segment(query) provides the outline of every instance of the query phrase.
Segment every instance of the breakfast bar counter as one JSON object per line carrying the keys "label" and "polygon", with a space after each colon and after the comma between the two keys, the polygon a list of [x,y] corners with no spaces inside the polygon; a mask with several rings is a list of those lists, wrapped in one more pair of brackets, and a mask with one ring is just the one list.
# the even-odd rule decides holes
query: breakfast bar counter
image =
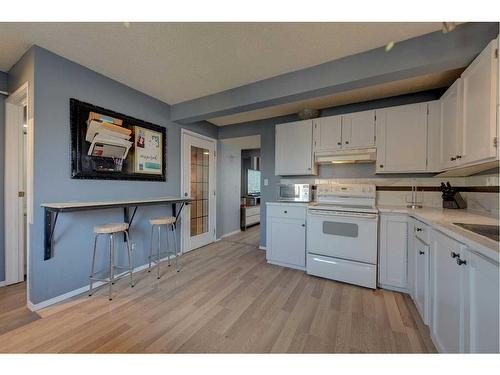
{"label": "breakfast bar counter", "polygon": [[[124,214],[124,221],[131,226],[138,207],[141,206],[162,205],[166,204],[172,206],[172,216],[175,216],[177,220],[184,206],[191,202],[191,198],[168,196],[159,198],[113,201],[75,201],[55,203],[44,203],[40,206],[44,208],[44,260],[51,259],[53,252],[53,235],[59,213],[68,212],[123,208]],[[133,208],[132,214],[130,214],[130,208]],[[181,204],[177,211],[177,204]]]}

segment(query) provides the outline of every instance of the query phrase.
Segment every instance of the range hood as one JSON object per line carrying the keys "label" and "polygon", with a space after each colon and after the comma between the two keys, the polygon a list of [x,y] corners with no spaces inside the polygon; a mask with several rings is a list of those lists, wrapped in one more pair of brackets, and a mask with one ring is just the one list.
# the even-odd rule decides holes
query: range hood
{"label": "range hood", "polygon": [[376,161],[376,148],[364,148],[360,149],[352,149],[324,152],[315,152],[315,162],[319,164],[334,163],[332,164],[351,163],[368,163]]}

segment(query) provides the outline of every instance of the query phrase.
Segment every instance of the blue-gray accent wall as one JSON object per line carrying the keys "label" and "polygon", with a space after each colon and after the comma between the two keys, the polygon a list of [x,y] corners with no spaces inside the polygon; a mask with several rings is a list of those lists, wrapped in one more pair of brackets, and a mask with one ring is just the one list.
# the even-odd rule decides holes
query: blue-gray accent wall
{"label": "blue-gray accent wall", "polygon": [[[54,257],[47,261],[43,261],[43,211],[40,207],[41,203],[80,200],[140,199],[180,194],[180,125],[169,121],[171,106],[39,47],[34,46],[31,52],[34,56],[34,72],[27,72],[19,68],[12,71],[9,80],[20,85],[26,76],[34,76],[35,139],[34,150],[34,214],[30,237],[30,301],[35,304],[87,285],[90,266],[93,226],[97,224],[123,221],[123,211],[116,209],[60,214],[54,236]],[[80,180],[70,179],[70,152],[69,101],[71,97],[154,123],[167,128],[167,182]],[[139,207],[131,232],[132,241],[137,245],[134,254],[134,266],[146,264],[149,239],[148,218],[152,216],[170,214],[169,207]],[[216,139],[218,129],[213,125],[205,123],[182,126]],[[102,268],[106,262],[104,247],[98,257],[98,267]],[[119,245],[123,245],[120,238]]]}
{"label": "blue-gray accent wall", "polygon": [[[260,244],[265,247],[266,243],[266,210],[265,203],[276,199],[276,186],[281,180],[281,176],[275,176],[275,125],[299,120],[296,114],[220,127],[218,134],[218,139],[223,139],[254,135],[261,135],[261,171],[262,175],[261,198],[261,211]],[[418,93],[399,96],[323,109],[320,113],[321,117],[353,112],[435,100],[439,98],[445,89],[437,89]],[[339,168],[328,166],[320,167],[319,178],[358,178],[375,176],[375,165],[371,164],[356,164],[343,166]],[[268,185],[264,187],[264,179],[268,179]],[[376,175],[379,179],[384,175]],[[388,177],[398,177],[393,174]]]}

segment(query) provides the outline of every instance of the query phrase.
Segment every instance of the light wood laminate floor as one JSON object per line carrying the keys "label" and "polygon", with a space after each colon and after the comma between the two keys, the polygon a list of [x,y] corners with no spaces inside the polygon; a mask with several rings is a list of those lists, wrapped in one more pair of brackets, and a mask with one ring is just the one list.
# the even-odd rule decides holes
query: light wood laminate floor
{"label": "light wood laminate floor", "polygon": [[83,295],[39,311],[40,318],[0,334],[0,352],[56,352],[177,353],[246,352],[259,353],[277,352],[362,353],[420,353],[435,352],[427,328],[422,322],[410,298],[404,294],[381,290],[376,291],[306,275],[304,272],[266,264],[264,251],[258,249],[258,226],[186,254],[182,259],[182,270],[177,274],[173,268],[163,266],[162,279],[156,280],[155,273],[139,272],[135,288],[129,288],[126,278],[116,282],[113,301],[108,301],[105,289],[98,290],[92,297]]}

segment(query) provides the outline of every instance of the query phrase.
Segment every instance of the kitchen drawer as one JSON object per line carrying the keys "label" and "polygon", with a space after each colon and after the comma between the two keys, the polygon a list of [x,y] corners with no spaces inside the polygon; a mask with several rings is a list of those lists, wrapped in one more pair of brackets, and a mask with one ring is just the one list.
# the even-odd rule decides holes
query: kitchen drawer
{"label": "kitchen drawer", "polygon": [[305,220],[306,214],[306,207],[302,206],[284,205],[267,205],[267,216],[272,217],[282,218],[299,219]]}
{"label": "kitchen drawer", "polygon": [[377,272],[376,265],[365,263],[351,261],[338,258],[328,257],[309,253],[307,256],[307,272],[308,274],[330,279],[363,286],[369,288],[376,289],[376,282]]}
{"label": "kitchen drawer", "polygon": [[249,206],[247,207],[246,208],[246,216],[249,216],[256,215],[260,214],[260,206]]}
{"label": "kitchen drawer", "polygon": [[430,243],[430,227],[425,224],[419,221],[415,221],[415,225],[414,228],[415,232],[415,236],[418,238],[427,245],[431,244]]}
{"label": "kitchen drawer", "polygon": [[247,216],[246,221],[246,225],[250,225],[261,222],[260,221],[260,216],[258,213],[257,215]]}

